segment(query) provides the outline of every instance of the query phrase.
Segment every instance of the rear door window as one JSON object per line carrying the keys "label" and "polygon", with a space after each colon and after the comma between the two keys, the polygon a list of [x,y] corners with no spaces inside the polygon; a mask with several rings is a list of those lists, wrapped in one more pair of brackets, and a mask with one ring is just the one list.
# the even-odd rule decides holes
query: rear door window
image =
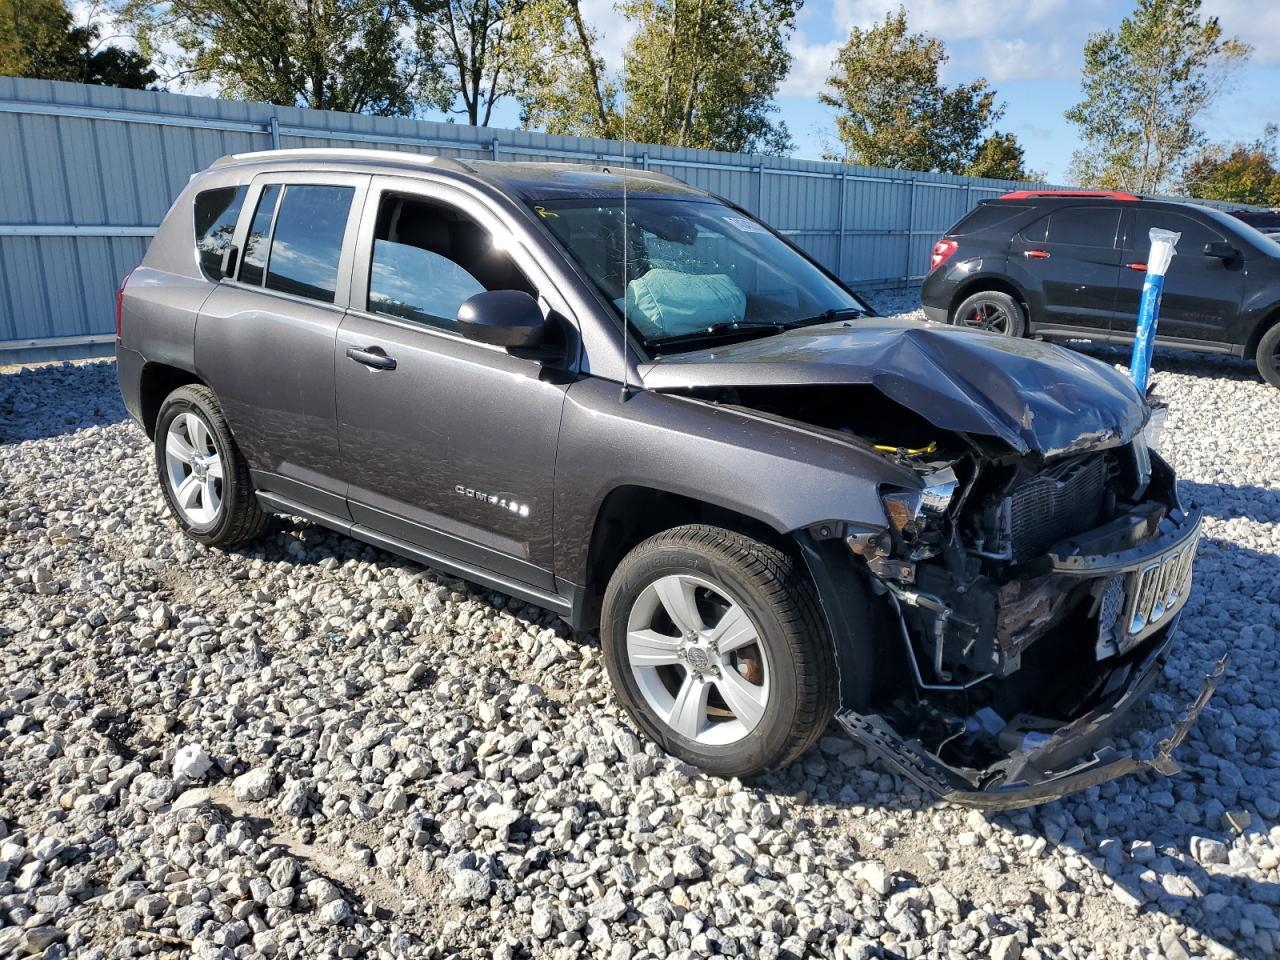
{"label": "rear door window", "polygon": [[1130,233],[1126,248],[1143,252],[1150,248],[1149,231],[1153,228],[1172,230],[1181,234],[1176,248],[1177,252],[1185,254],[1189,252],[1200,253],[1206,244],[1224,240],[1223,235],[1197,220],[1181,214],[1159,209],[1145,209],[1135,212],[1134,226]]}
{"label": "rear door window", "polygon": [[241,282],[253,285],[261,285],[264,276],[269,240],[276,207],[281,189],[279,185],[266,186],[261,193],[245,245],[239,276]]}
{"label": "rear door window", "polygon": [[265,287],[329,303],[334,301],[344,236],[354,192],[354,187],[290,184],[285,187],[271,242]]}
{"label": "rear door window", "polygon": [[248,188],[244,186],[212,189],[200,192],[194,200],[194,228],[197,251],[201,267],[210,279],[217,279],[221,274],[222,255],[231,246],[235,230]]}
{"label": "rear door window", "polygon": [[954,236],[962,236],[971,235],[998,226],[1028,211],[1028,207],[1007,203],[982,203],[971,211],[952,227],[947,235]]}
{"label": "rear door window", "polygon": [[1047,242],[1111,249],[1115,247],[1121,212],[1119,209],[1102,207],[1070,207],[1053,212],[1049,218]]}

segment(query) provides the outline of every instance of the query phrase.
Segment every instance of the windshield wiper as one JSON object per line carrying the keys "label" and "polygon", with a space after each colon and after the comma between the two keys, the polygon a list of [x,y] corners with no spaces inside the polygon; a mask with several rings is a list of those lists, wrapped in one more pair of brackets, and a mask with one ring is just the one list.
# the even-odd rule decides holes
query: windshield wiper
{"label": "windshield wiper", "polygon": [[831,322],[848,317],[860,317],[869,316],[866,311],[857,307],[846,307],[842,308],[830,308],[814,316],[789,322],[784,326],[788,329]]}
{"label": "windshield wiper", "polygon": [[788,328],[787,324],[772,322],[738,322],[715,323],[696,331],[652,339],[648,341],[648,347],[660,349],[667,346],[700,341],[722,339],[742,334],[754,334],[761,331],[780,332]]}

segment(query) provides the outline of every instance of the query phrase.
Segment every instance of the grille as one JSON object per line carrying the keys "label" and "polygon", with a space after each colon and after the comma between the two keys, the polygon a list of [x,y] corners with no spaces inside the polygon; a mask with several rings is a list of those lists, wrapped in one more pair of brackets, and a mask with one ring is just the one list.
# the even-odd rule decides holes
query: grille
{"label": "grille", "polygon": [[1014,560],[1019,562],[1035,559],[1060,540],[1098,526],[1102,518],[1108,469],[1106,455],[1093,454],[1070,460],[1046,470],[1015,490],[1008,499],[1009,536]]}

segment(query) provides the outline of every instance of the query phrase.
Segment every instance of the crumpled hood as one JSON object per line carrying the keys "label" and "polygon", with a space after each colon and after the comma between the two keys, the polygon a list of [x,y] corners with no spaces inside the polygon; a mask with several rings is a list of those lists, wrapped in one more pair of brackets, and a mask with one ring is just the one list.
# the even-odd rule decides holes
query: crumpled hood
{"label": "crumpled hood", "polygon": [[1019,452],[1053,456],[1078,450],[1119,445],[1128,441],[1143,427],[1147,414],[1145,403],[1128,378],[1114,367],[1064,348],[1038,342],[920,322],[868,318],[796,329],[772,336],[663,358],[639,367],[645,388],[656,391],[707,388],[825,385],[872,385],[890,399],[914,411],[940,429],[1000,438]]}

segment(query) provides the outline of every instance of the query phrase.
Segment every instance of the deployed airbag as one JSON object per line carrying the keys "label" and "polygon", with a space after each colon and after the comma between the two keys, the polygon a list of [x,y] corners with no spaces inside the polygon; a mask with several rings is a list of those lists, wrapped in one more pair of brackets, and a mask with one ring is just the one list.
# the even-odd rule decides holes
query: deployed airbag
{"label": "deployed airbag", "polygon": [[654,268],[629,283],[626,296],[626,310],[628,318],[645,338],[670,336],[694,332],[716,324],[741,322],[745,316],[746,294],[725,274],[690,274],[663,268]]}

